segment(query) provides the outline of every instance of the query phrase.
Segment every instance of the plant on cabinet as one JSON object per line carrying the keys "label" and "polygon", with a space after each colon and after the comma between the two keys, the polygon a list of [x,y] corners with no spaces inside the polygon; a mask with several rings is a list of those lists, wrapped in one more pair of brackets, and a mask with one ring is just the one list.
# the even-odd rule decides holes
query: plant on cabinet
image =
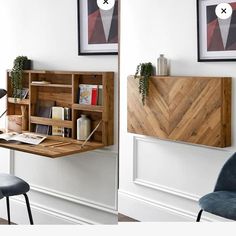
{"label": "plant on cabinet", "polygon": [[149,80],[153,73],[153,68],[152,63],[148,62],[150,63],[141,63],[137,66],[136,71],[134,78],[136,79],[137,77],[139,80],[139,93],[141,94],[142,104],[145,105],[146,99],[147,95],[148,97],[149,89]]}
{"label": "plant on cabinet", "polygon": [[13,89],[12,95],[15,99],[20,98],[18,99],[22,99],[22,94],[23,84],[22,86],[23,80],[23,70],[26,70],[31,68],[31,60],[30,60],[25,56],[19,56],[15,58],[11,72],[11,79],[12,91]]}

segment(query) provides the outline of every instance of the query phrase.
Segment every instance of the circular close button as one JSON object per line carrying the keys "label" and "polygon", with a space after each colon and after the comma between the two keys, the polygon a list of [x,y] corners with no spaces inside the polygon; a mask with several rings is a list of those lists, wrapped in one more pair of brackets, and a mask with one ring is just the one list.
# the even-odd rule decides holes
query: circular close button
{"label": "circular close button", "polygon": [[115,0],[97,0],[97,4],[100,9],[105,10],[109,10],[113,8],[115,4]]}
{"label": "circular close button", "polygon": [[231,17],[233,11],[231,5],[227,3],[221,3],[219,4],[218,4],[215,10],[215,12],[218,18],[223,19],[227,19]]}

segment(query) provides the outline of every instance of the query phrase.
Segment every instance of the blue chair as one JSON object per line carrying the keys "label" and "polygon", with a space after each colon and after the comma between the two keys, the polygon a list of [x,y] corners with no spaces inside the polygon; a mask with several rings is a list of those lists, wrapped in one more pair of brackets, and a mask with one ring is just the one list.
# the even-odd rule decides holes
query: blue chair
{"label": "blue chair", "polygon": [[232,220],[236,220],[236,152],[226,162],[222,168],[220,172],[213,192],[208,194],[204,196],[199,199],[199,204],[201,209],[198,214],[196,222],[200,222],[201,216],[203,211],[204,211]]}
{"label": "blue chair", "polygon": [[0,198],[5,197],[6,197],[7,210],[8,220],[8,224],[11,224],[10,215],[10,204],[9,197],[12,196],[19,195],[23,194],[25,198],[30,224],[33,225],[33,220],[31,211],[30,206],[29,200],[27,195],[26,192],[28,192],[30,188],[29,184],[23,180],[13,175],[2,173],[0,173]]}

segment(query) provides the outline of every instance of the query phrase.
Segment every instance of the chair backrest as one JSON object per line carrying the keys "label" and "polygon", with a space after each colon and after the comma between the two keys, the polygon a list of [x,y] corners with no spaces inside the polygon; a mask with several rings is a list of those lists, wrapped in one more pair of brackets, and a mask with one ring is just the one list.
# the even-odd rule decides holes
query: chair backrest
{"label": "chair backrest", "polygon": [[219,174],[215,187],[214,191],[236,191],[236,153],[234,153],[226,162],[222,168]]}

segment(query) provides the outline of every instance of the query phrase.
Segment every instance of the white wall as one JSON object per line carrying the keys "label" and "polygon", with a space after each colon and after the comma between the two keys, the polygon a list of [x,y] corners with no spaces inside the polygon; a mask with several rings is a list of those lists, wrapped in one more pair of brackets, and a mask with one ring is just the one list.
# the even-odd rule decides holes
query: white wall
{"label": "white wall", "polygon": [[[86,223],[111,224],[117,222],[117,152],[117,80],[118,60],[117,56],[78,56],[77,19],[77,0],[20,0],[10,0],[0,2],[0,27],[1,31],[0,44],[0,87],[5,87],[5,71],[12,67],[14,58],[19,55],[26,55],[33,60],[33,69],[89,71],[116,71],[115,94],[115,145],[105,149],[55,160],[19,152],[11,152],[11,159],[9,150],[0,149],[0,171],[10,172],[27,180],[32,187],[29,195],[33,210],[35,224],[82,224]],[[29,223],[22,198],[13,198],[12,203],[12,221],[22,224]],[[5,201],[1,200],[0,205],[0,217],[6,217]],[[1,105],[0,112],[3,109]]]}
{"label": "white wall", "polygon": [[[135,135],[127,133],[127,76],[135,73],[136,65],[142,62],[151,62],[156,66],[156,60],[160,53],[164,53],[171,61],[171,75],[221,76],[228,76],[235,77],[236,68],[234,62],[202,63],[197,63],[197,41],[196,0],[183,0],[178,2],[171,0],[128,0],[121,3],[121,63],[120,86],[121,95],[120,108],[120,140],[119,211],[141,221],[194,221],[199,210],[197,202],[200,196],[213,190],[217,175],[222,165],[236,149],[235,138],[236,134],[235,125],[235,85],[233,77],[233,89],[232,106],[233,112],[232,119],[233,133],[232,148],[217,149],[159,140],[148,137]],[[203,214],[204,220],[217,220],[211,214]]]}

